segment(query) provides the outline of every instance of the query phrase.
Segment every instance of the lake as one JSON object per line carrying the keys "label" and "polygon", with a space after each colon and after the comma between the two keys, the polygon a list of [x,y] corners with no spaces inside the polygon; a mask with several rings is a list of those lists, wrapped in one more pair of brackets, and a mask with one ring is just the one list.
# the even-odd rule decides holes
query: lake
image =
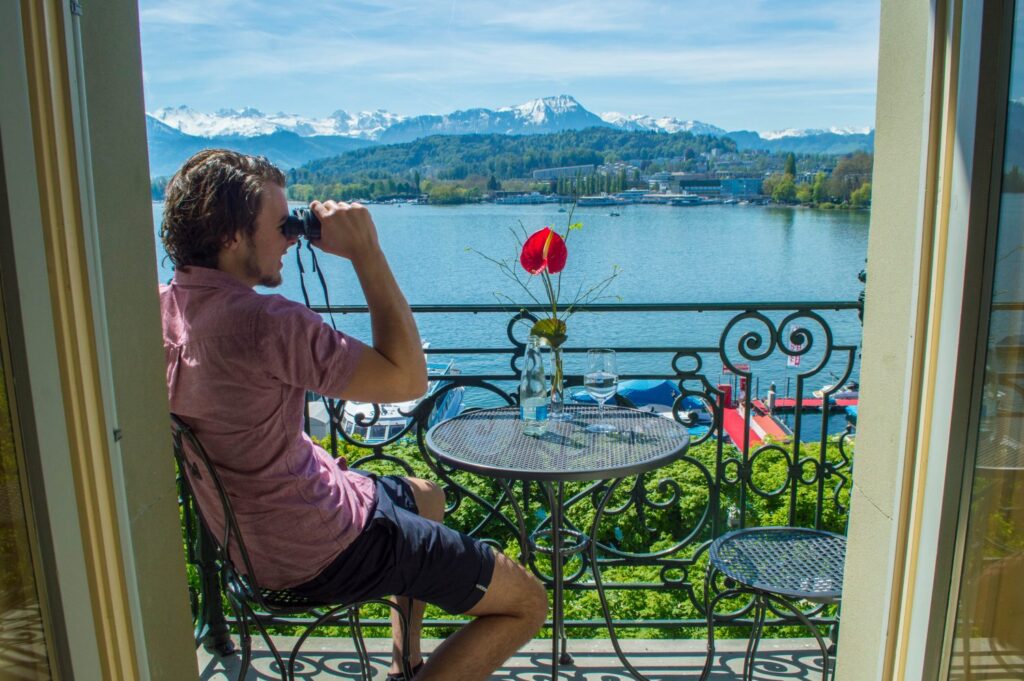
{"label": "lake", "polygon": [[[568,241],[569,259],[563,274],[562,293],[599,281],[617,265],[622,272],[607,291],[616,298],[604,302],[643,303],[685,303],[765,301],[854,301],[863,287],[856,276],[865,266],[869,217],[865,211],[832,211],[747,205],[714,205],[687,207],[637,205],[613,208],[619,215],[611,216],[607,207],[577,208],[574,221],[583,222],[583,230],[573,232]],[[516,259],[518,254],[513,230],[534,231],[548,224],[562,232],[569,216],[556,205],[520,206],[481,204],[448,207],[406,204],[370,206],[385,251],[410,304],[495,304],[495,291],[528,303],[526,295],[492,265],[467,247],[498,258]],[[661,313],[579,314],[570,319],[568,347],[685,345],[716,346],[723,327],[735,313]],[[418,318],[423,338],[436,348],[507,347],[506,327],[509,315],[425,314]],[[349,262],[319,253],[332,305],[365,303]],[[799,368],[788,367],[779,353],[755,366],[763,394],[769,381],[776,381],[780,394],[814,358],[813,350]],[[854,311],[822,314],[830,322],[836,342],[860,346],[860,325]],[[670,355],[631,355],[620,358],[620,373],[670,372]],[[508,371],[508,357],[462,356],[457,361],[464,372]],[[292,251],[285,259],[284,284],[274,291],[297,301],[303,300],[295,258]],[[335,315],[338,327],[363,338],[369,337],[366,315]],[[313,304],[324,303],[317,276],[310,273],[308,252],[302,251],[307,266],[306,283]],[[830,366],[807,383],[805,393],[831,381],[829,373],[841,373],[841,366]],[[166,282],[172,273],[158,242],[159,278]],[[712,383],[722,380],[719,363],[705,369]],[[567,372],[582,371],[581,356],[569,357]],[[734,348],[743,324],[729,336],[728,347]],[[158,224],[163,204],[154,204],[154,221]],[[543,296],[537,280],[535,294]],[[782,315],[767,315],[778,322]]]}

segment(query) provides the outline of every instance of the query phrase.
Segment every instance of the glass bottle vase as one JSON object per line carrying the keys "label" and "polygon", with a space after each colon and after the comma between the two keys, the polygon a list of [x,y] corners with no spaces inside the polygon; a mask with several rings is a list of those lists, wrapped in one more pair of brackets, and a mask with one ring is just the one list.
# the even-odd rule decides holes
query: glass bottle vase
{"label": "glass bottle vase", "polygon": [[566,408],[567,397],[564,384],[563,359],[561,347],[551,345],[551,367],[552,373],[548,414],[548,418],[553,421],[568,420],[571,416]]}

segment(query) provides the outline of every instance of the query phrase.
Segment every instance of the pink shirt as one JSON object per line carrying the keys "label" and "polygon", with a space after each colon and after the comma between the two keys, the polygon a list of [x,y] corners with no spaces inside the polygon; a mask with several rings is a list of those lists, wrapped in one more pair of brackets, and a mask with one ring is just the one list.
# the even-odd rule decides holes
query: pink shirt
{"label": "pink shirt", "polygon": [[[321,572],[363,529],[376,494],[373,480],[344,469],[344,464],[313,443],[303,430],[306,389],[335,398],[345,386],[364,347],[360,341],[333,330],[315,312],[277,295],[262,295],[226,273],[213,269],[191,267],[177,271],[171,284],[160,290],[170,409],[189,424],[210,455],[229,494],[259,585],[276,590],[304,583]],[[198,499],[216,533],[222,533],[223,517],[211,487],[193,480]]]}

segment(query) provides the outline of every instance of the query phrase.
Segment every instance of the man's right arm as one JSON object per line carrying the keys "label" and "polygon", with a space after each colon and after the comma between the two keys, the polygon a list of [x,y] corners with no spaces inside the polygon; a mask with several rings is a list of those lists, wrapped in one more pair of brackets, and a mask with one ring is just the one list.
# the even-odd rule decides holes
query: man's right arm
{"label": "man's right arm", "polygon": [[362,352],[346,386],[338,396],[344,399],[378,403],[404,401],[422,396],[427,390],[426,364],[419,333],[409,306],[397,283],[379,244],[376,229],[368,210],[360,204],[350,204],[328,201],[324,203],[312,202],[311,207],[321,222],[321,238],[312,244],[325,252],[349,259],[352,263],[367,301],[371,319],[372,345]]}

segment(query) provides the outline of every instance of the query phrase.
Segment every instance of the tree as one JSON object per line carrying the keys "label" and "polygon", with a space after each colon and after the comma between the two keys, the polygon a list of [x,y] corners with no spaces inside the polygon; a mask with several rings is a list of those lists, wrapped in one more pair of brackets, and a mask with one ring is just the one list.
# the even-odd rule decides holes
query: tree
{"label": "tree", "polygon": [[307,203],[314,199],[314,186],[307,184],[293,184],[288,187],[288,197],[292,200]]}
{"label": "tree", "polygon": [[858,189],[851,193],[850,200],[850,206],[859,208],[869,206],[871,199],[871,182],[864,182]]}
{"label": "tree", "polygon": [[776,185],[772,193],[772,200],[779,203],[793,203],[796,199],[796,188],[792,176],[784,175],[782,180]]}
{"label": "tree", "polygon": [[773,195],[778,184],[784,179],[784,175],[777,173],[773,173],[763,180],[761,193],[766,196],[771,196]]}
{"label": "tree", "polygon": [[815,176],[812,186],[812,203],[817,204],[824,203],[828,198],[826,190],[826,183],[827,177],[824,172],[818,172]]}
{"label": "tree", "polygon": [[794,178],[796,174],[796,161],[794,153],[791,152],[786,155],[783,174]]}
{"label": "tree", "polygon": [[833,171],[826,184],[827,193],[833,200],[844,203],[849,202],[852,193],[865,183],[871,181],[873,157],[865,152],[857,152],[840,160]]}
{"label": "tree", "polygon": [[501,186],[493,174],[489,178],[486,186],[487,190],[492,191],[497,191],[501,189]]}
{"label": "tree", "polygon": [[432,204],[458,204],[478,200],[480,193],[479,189],[466,189],[450,183],[439,183],[431,186],[428,191],[429,201]]}

